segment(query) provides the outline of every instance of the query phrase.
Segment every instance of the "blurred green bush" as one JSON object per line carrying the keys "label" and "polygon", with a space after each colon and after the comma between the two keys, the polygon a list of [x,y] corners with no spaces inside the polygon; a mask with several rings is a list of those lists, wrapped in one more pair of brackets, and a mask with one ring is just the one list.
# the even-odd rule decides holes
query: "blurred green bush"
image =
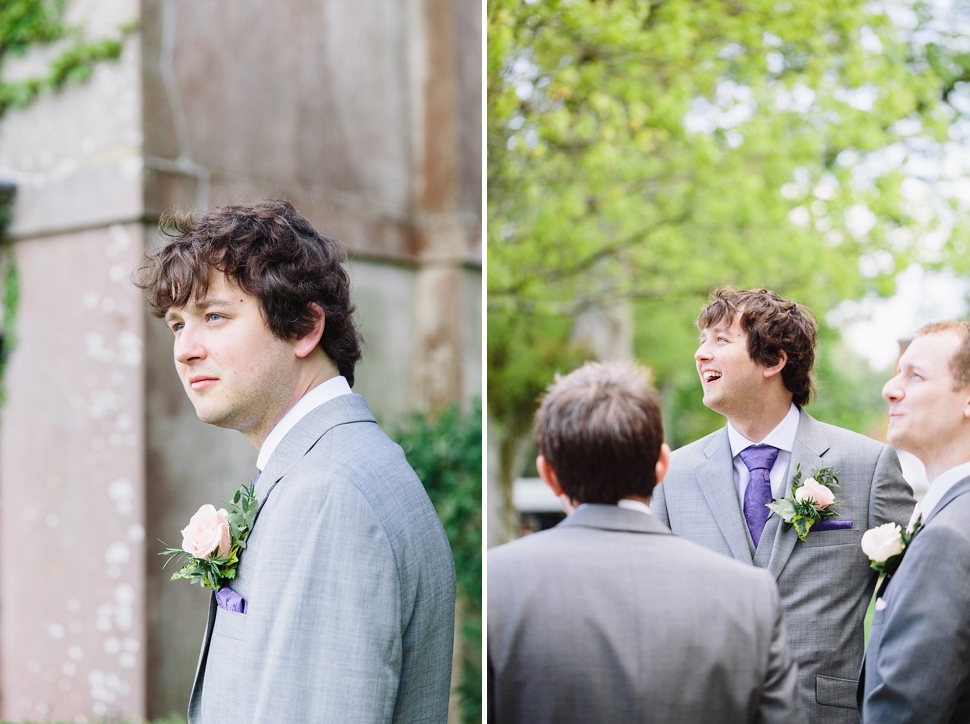
{"label": "blurred green bush", "polygon": [[461,722],[481,722],[482,711],[482,402],[477,397],[465,413],[457,403],[429,415],[414,414],[393,437],[403,448],[409,462],[424,485],[446,532],[455,561],[457,579],[460,673],[454,688],[460,699]]}

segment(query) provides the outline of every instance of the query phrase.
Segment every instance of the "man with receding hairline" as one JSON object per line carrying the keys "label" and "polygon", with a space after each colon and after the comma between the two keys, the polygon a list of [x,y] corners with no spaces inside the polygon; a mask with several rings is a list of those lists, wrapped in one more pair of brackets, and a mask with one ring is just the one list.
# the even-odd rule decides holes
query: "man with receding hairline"
{"label": "man with receding hairline", "polygon": [[[792,651],[799,667],[799,690],[811,724],[857,724],[859,720],[855,697],[858,668],[863,656],[863,622],[876,578],[858,544],[867,528],[886,522],[906,523],[915,504],[893,448],[859,434],[817,421],[803,410],[815,393],[812,367],[818,337],[816,323],[809,310],[768,290],[739,290],[727,287],[713,291],[697,322],[701,340],[694,358],[703,392],[703,404],[727,418],[726,427],[673,452],[668,477],[655,496],[653,510],[674,533],[747,564],[766,569],[777,582],[785,609]],[[771,500],[790,496],[794,477],[800,470],[802,482],[823,467],[834,467],[840,487],[834,488],[837,516],[815,524],[802,542],[794,528],[765,507]]]}
{"label": "man with receding hairline", "polygon": [[884,386],[883,396],[889,403],[888,441],[895,447],[912,453],[923,462],[931,486],[912,517],[916,531],[896,570],[879,590],[858,691],[860,711],[865,724],[958,724],[970,721],[970,322],[938,322],[923,327],[898,360],[898,373]]}
{"label": "man with receding hairline", "polygon": [[699,724],[732,724],[757,721],[763,724],[798,724],[804,720],[796,691],[796,667],[789,652],[778,591],[770,575],[713,553],[673,535],[651,512],[651,494],[666,472],[670,449],[663,443],[663,426],[658,398],[643,369],[624,363],[589,363],[552,384],[544,397],[536,419],[537,467],[543,480],[562,501],[569,517],[556,527],[490,550],[488,557],[488,721],[503,724]]}

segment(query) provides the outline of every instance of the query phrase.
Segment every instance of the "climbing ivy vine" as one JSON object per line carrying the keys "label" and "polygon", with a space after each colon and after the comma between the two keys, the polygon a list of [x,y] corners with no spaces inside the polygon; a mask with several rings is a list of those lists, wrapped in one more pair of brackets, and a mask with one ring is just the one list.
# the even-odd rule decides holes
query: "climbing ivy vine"
{"label": "climbing ivy vine", "polygon": [[[69,82],[88,80],[98,63],[119,58],[125,39],[136,27],[135,23],[129,23],[119,28],[115,36],[86,40],[80,27],[68,24],[64,20],[66,0],[3,0],[0,4],[0,118],[11,108],[23,108],[44,92],[58,90]],[[8,80],[4,74],[6,63],[11,57],[22,56],[30,49],[38,46],[55,44],[59,49],[43,73],[23,79]]]}
{"label": "climbing ivy vine", "polygon": [[[114,36],[95,39],[85,39],[81,28],[65,22],[66,0],[0,0],[0,119],[9,109],[25,107],[43,93],[57,91],[67,83],[87,80],[98,63],[117,59],[122,52],[125,40],[136,28],[134,21],[118,28]],[[19,278],[7,232],[11,219],[15,189],[13,185],[0,182],[0,282],[2,286],[2,324],[0,338],[0,382],[4,379],[7,360],[14,345],[14,325],[19,299]],[[56,52],[43,71],[27,78],[9,79],[6,73],[7,61],[41,45],[54,47]],[[4,403],[4,392],[0,388],[0,404]]]}

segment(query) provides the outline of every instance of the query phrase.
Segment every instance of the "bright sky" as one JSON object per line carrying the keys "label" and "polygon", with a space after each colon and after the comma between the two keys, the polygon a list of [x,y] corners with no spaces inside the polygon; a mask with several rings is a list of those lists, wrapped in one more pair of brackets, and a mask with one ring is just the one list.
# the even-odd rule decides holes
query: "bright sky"
{"label": "bright sky", "polygon": [[842,329],[847,344],[868,361],[873,370],[885,370],[896,361],[899,349],[899,340],[911,338],[917,329],[927,322],[961,317],[967,310],[967,295],[970,291],[970,283],[950,272],[927,272],[922,267],[913,265],[898,276],[897,294],[889,299],[866,298],[860,302],[845,301],[829,314],[828,321]]}

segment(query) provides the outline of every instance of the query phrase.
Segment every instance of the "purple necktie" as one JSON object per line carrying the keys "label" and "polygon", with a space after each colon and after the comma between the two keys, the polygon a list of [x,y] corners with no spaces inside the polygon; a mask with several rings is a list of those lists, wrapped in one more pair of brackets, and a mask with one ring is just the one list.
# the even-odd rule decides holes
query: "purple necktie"
{"label": "purple necktie", "polygon": [[751,474],[745,491],[743,504],[744,514],[754,545],[758,546],[764,527],[771,511],[765,506],[773,500],[770,479],[770,472],[779,452],[778,448],[765,445],[750,446],[738,454]]}

